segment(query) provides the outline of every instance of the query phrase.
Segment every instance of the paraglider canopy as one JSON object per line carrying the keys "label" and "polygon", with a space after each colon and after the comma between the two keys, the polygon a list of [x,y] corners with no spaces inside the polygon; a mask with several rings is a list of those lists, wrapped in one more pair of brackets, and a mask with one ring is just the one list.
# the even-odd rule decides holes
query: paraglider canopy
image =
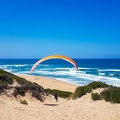
{"label": "paraglider canopy", "polygon": [[46,60],[53,59],[62,59],[67,61],[74,65],[76,68],[77,71],[78,69],[78,67],[75,61],[70,58],[66,56],[60,55],[50,55],[52,56],[48,56],[43,58],[39,60],[32,66],[31,73],[32,75],[32,73],[37,66],[42,62]]}

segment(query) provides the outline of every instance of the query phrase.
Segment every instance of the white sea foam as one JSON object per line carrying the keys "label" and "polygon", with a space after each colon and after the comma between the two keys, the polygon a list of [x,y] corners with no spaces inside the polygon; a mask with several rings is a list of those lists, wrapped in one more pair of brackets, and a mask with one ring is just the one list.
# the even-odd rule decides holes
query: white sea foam
{"label": "white sea foam", "polygon": [[30,71],[18,71],[20,72],[16,72],[19,74],[30,74]]}
{"label": "white sea foam", "polygon": [[106,74],[104,73],[100,73],[98,74],[104,76]]}
{"label": "white sea foam", "polygon": [[114,76],[114,74],[109,74],[110,76]]}
{"label": "white sea foam", "polygon": [[114,86],[120,87],[120,84],[114,84]]}
{"label": "white sea foam", "polygon": [[54,68],[57,70],[69,70],[71,68]]}
{"label": "white sea foam", "polygon": [[84,69],[86,70],[89,69],[87,70],[92,69],[99,69],[97,68],[90,68],[82,67],[78,67],[78,69]]}
{"label": "white sea foam", "polygon": [[40,73],[44,75],[66,75],[81,79],[82,78],[83,79],[87,79],[93,81],[120,81],[120,79],[113,77],[112,78],[110,77],[101,76],[88,74],[83,73],[79,72],[74,71],[76,70],[64,71],[51,71],[53,72],[48,71],[44,71],[40,70],[42,71],[35,71],[36,73]]}
{"label": "white sea foam", "polygon": [[45,71],[40,70],[37,70],[33,72],[35,73],[39,74],[37,73],[42,74],[48,74],[49,72],[49,74],[53,72],[46,71],[44,70]]}
{"label": "white sea foam", "polygon": [[21,67],[28,66],[28,64],[20,64],[16,65],[13,66],[17,67]]}
{"label": "white sea foam", "polygon": [[120,69],[99,69],[98,71],[100,72],[109,71],[120,72]]}
{"label": "white sea foam", "polygon": [[120,79],[114,77],[110,78],[112,77],[99,76],[92,75],[88,74],[79,74],[79,78],[83,78],[88,79],[94,81],[108,80],[111,81],[120,81]]}
{"label": "white sea foam", "polygon": [[[112,76],[114,76],[114,74],[108,74],[112,77],[108,77],[104,75],[106,74],[101,72],[108,71],[120,71],[119,69],[104,69],[102,70],[95,68],[80,68],[80,66],[78,71],[75,70],[75,67],[71,68],[63,68],[65,67],[58,68],[46,67],[51,65],[41,64],[39,68],[39,65],[34,71],[32,75],[38,74],[36,75],[42,75],[47,77],[52,76],[52,78],[53,78],[64,81],[70,83],[80,85],[84,85],[88,83],[88,82],[95,81],[101,81],[111,85],[120,86],[120,79]],[[16,72],[19,74],[29,74],[30,76],[30,68],[27,68],[27,66],[31,66],[32,68],[32,64],[18,64],[14,65],[0,65],[0,68],[4,68],[3,69],[8,71],[9,72],[15,72],[13,71],[17,70]],[[90,70],[88,69],[94,69],[98,71],[99,71],[99,75],[95,75],[86,73],[86,71],[84,71],[86,70]],[[19,67],[23,67],[21,66],[25,67],[23,71],[20,69],[19,68]],[[15,65],[16,69],[12,69]],[[12,67],[11,68],[8,69],[8,67]],[[83,72],[82,69],[84,69],[85,69]]]}
{"label": "white sea foam", "polygon": [[6,69],[7,67],[8,66],[2,65],[0,65],[0,69]]}
{"label": "white sea foam", "polygon": [[6,71],[12,73],[12,70],[10,69],[3,69]]}
{"label": "white sea foam", "polygon": [[10,67],[14,67],[15,66],[16,67],[20,67],[29,66],[29,64],[11,64],[9,65],[0,65],[1,67],[5,68]]}

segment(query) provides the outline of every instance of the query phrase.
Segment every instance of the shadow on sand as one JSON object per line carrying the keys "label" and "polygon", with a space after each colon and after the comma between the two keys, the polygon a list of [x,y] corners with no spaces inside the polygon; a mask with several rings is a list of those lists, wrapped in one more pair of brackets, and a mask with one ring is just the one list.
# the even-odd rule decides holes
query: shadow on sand
{"label": "shadow on sand", "polygon": [[45,104],[43,105],[50,106],[58,106],[60,104]]}

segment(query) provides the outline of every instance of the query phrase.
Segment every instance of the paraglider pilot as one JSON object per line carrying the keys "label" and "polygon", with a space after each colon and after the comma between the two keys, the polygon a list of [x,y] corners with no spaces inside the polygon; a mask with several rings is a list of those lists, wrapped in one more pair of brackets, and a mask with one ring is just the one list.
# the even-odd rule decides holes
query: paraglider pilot
{"label": "paraglider pilot", "polygon": [[57,103],[58,101],[58,96],[57,91],[54,96],[54,97],[56,100]]}

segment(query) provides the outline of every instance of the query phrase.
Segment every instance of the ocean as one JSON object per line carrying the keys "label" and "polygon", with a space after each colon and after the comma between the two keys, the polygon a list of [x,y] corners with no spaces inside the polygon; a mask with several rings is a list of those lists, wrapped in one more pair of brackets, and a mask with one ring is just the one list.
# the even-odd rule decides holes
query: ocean
{"label": "ocean", "polygon": [[[93,81],[101,81],[107,84],[120,87],[120,59],[72,59],[77,63],[78,67],[78,72],[73,65],[66,61],[59,59],[52,59],[43,62],[37,66],[32,74],[32,75],[48,77],[48,78],[52,78],[74,84],[79,85],[86,85]],[[10,72],[16,74],[22,74],[31,75],[30,72],[31,69],[34,63],[38,61],[40,59],[0,59],[0,69],[2,69]]]}

